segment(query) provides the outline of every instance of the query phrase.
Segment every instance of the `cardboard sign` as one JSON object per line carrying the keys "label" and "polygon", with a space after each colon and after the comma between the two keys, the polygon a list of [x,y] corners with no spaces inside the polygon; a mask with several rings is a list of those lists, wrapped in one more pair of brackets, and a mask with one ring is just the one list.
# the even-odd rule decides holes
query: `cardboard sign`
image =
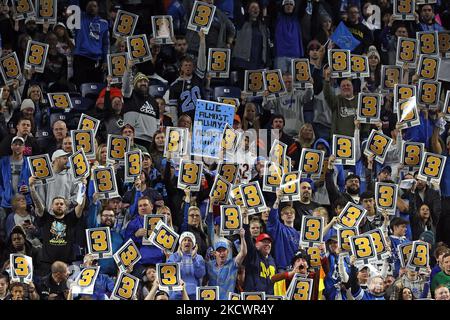
{"label": "cardboard sign", "polygon": [[86,229],[86,237],[87,241],[86,241],[88,249],[89,254],[93,256],[95,260],[96,259],[101,259],[108,258],[112,257],[112,244],[110,228],[108,227],[100,227],[96,228]]}
{"label": "cardboard sign", "polygon": [[30,169],[31,175],[37,178],[39,183],[46,184],[54,181],[56,177],[52,167],[52,163],[48,154],[39,155],[27,157],[28,164]]}
{"label": "cardboard sign", "polygon": [[331,78],[340,78],[349,77],[351,74],[351,65],[350,50],[338,49],[332,49],[328,51],[328,59],[331,70]]}
{"label": "cardboard sign", "polygon": [[192,9],[190,17],[188,22],[187,29],[196,32],[203,30],[204,34],[207,35],[213,20],[216,8],[214,5],[204,2],[199,1],[195,1]]}
{"label": "cardboard sign", "polygon": [[228,78],[229,76],[230,69],[231,53],[231,49],[209,48],[208,58],[207,71],[213,78]]}
{"label": "cardboard sign", "polygon": [[133,13],[128,12],[123,10],[117,10],[116,17],[114,23],[112,32],[113,32],[114,37],[119,38],[124,38],[128,36],[132,36],[136,27],[139,16]]}
{"label": "cardboard sign", "polygon": [[25,56],[24,67],[25,70],[29,70],[34,67],[35,72],[39,73],[43,73],[45,66],[49,49],[49,45],[45,43],[41,43],[33,40],[29,40],[28,42]]}
{"label": "cardboard sign", "polygon": [[152,21],[153,38],[155,39],[155,43],[163,45],[166,44],[174,44],[173,40],[174,38],[173,17],[169,15],[160,15],[151,17]]}

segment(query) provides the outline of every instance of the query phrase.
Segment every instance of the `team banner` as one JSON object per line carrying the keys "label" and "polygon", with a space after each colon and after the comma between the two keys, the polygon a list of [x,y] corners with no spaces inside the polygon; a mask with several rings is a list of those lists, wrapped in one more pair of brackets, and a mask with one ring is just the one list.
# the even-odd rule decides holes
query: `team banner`
{"label": "team banner", "polygon": [[218,159],[220,155],[223,131],[227,123],[233,123],[233,121],[235,110],[233,106],[216,102],[197,99],[192,137],[192,147],[191,154],[194,155]]}

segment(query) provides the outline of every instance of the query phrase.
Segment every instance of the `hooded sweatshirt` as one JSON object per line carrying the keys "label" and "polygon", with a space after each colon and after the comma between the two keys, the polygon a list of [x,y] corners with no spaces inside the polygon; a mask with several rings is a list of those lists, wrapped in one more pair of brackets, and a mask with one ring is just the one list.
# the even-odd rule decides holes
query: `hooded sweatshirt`
{"label": "hooded sweatshirt", "polygon": [[276,57],[287,57],[296,58],[303,57],[304,53],[302,42],[302,36],[301,27],[297,17],[295,14],[285,14],[283,8],[282,11],[279,15],[277,20],[275,32],[275,41]]}

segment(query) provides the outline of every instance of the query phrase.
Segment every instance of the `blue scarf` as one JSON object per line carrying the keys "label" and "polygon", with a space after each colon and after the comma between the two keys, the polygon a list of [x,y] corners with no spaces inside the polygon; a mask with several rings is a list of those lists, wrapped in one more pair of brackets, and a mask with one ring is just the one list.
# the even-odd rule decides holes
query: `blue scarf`
{"label": "blue scarf", "polygon": [[297,18],[293,15],[285,15],[282,12],[277,20],[275,35],[276,47],[276,57],[289,57],[294,58],[303,57],[304,54],[302,42],[301,29],[300,24]]}

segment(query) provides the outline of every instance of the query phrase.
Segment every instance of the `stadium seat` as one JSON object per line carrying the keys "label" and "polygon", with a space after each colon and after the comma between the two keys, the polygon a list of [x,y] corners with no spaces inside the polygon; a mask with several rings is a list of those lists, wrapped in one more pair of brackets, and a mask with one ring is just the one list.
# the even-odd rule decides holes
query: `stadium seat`
{"label": "stadium seat", "polygon": [[74,111],[77,112],[85,112],[89,110],[91,110],[95,107],[95,103],[96,99],[86,98],[83,97],[82,96],[81,101],[76,101],[76,103],[73,103]]}
{"label": "stadium seat", "polygon": [[157,84],[155,85],[150,85],[149,88],[149,94],[154,97],[163,97],[167,90],[167,86],[163,84]]}
{"label": "stadium seat", "polygon": [[83,98],[87,98],[94,99],[96,100],[100,92],[106,85],[102,83],[83,83],[81,86],[81,94]]}
{"label": "stadium seat", "polygon": [[220,86],[214,88],[214,97],[213,95],[214,100],[217,100],[218,97],[227,97],[240,98],[241,94],[241,92],[240,88],[236,87]]}

